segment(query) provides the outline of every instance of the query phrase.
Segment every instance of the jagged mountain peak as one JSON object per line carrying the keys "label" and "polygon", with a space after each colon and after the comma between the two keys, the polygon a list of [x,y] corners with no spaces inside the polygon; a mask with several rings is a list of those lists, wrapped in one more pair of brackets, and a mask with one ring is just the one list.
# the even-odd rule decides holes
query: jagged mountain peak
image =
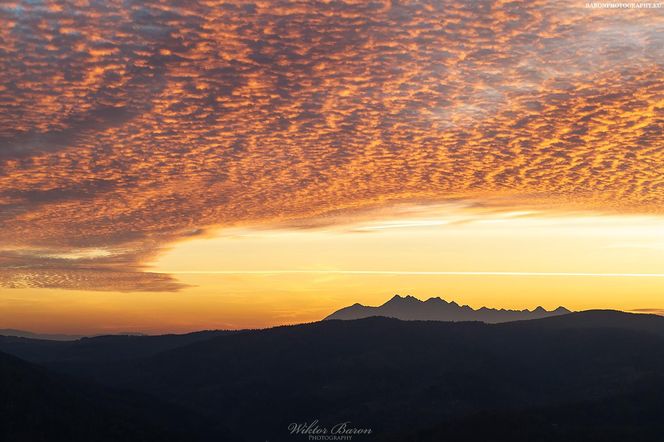
{"label": "jagged mountain peak", "polygon": [[411,295],[402,296],[398,294],[395,294],[391,299],[384,304],[382,305],[388,305],[408,303],[422,303],[422,301],[418,299]]}
{"label": "jagged mountain peak", "polygon": [[425,303],[436,304],[447,304],[447,302],[441,298],[439,297],[431,297],[424,301]]}
{"label": "jagged mountain peak", "polygon": [[359,319],[372,316],[383,316],[406,320],[470,321],[480,321],[490,323],[506,322],[518,320],[533,319],[570,313],[568,309],[561,307],[549,312],[539,305],[531,311],[527,309],[521,310],[499,309],[483,306],[478,309],[474,309],[466,305],[461,306],[453,301],[446,301],[440,297],[432,297],[423,301],[411,295],[402,296],[396,293],[390,300],[377,307],[367,306],[357,303],[334,312],[325,319]]}

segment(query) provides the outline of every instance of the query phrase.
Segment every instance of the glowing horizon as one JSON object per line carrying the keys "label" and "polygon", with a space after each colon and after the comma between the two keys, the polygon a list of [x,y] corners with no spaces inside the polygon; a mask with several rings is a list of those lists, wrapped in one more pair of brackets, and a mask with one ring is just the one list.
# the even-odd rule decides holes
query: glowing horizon
{"label": "glowing horizon", "polygon": [[[461,299],[494,307],[554,303],[556,297],[580,307],[662,309],[664,247],[664,180],[662,66],[664,58],[664,16],[659,9],[600,9],[572,0],[441,2],[260,0],[224,3],[200,0],[173,5],[155,0],[99,3],[48,1],[14,1],[0,5],[0,249],[0,323],[28,329],[96,328],[115,329],[133,326],[157,330],[187,330],[219,324],[261,325],[313,320],[327,310],[411,288],[420,293],[450,289]],[[141,318],[132,301],[157,317]]]}

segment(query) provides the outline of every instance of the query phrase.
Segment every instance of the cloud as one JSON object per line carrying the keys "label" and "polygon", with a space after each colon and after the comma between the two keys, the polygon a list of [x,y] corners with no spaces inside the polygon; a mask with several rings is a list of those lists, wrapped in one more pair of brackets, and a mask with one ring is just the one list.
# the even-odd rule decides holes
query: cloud
{"label": "cloud", "polygon": [[[514,208],[540,207],[662,214],[664,203],[661,72],[664,58],[664,16],[648,10],[585,10],[580,2],[551,1],[399,2],[337,1],[306,2],[279,0],[241,3],[132,1],[79,4],[50,1],[5,3],[0,8],[0,243],[9,248],[39,248],[62,254],[73,248],[110,248],[127,269],[136,267],[169,243],[205,228],[250,223],[284,223],[405,201],[512,200]],[[32,267],[41,267],[43,257],[31,256]]]}
{"label": "cloud", "polygon": [[188,286],[178,282],[170,275],[160,273],[133,271],[116,271],[105,269],[68,268],[61,269],[37,268],[35,269],[0,269],[0,287],[7,288],[54,288],[78,290],[134,292],[140,291],[155,292],[174,292]]}

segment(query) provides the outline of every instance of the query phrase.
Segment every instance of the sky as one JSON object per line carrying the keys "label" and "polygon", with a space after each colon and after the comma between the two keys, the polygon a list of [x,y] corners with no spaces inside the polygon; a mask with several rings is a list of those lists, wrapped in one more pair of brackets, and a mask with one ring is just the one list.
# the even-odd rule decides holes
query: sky
{"label": "sky", "polygon": [[398,292],[423,298],[438,296],[476,307],[532,308],[536,306],[664,311],[664,8],[589,8],[584,1],[154,1],[30,1],[0,3],[0,327],[49,332],[96,333],[127,331],[178,332],[209,328],[246,328],[318,320],[338,308],[357,302],[376,306]]}

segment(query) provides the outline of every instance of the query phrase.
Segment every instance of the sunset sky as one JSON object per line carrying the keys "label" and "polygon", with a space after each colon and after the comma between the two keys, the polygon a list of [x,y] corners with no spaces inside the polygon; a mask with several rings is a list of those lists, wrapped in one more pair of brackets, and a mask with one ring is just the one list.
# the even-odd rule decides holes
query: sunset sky
{"label": "sunset sky", "polygon": [[1,2],[0,7],[0,327],[58,333],[181,332],[209,328],[246,328],[318,320],[340,307],[355,303],[378,305],[398,292],[425,299],[436,295],[466,305],[512,308],[556,307],[664,311],[664,8],[590,9],[584,1],[231,1],[44,1]]}

